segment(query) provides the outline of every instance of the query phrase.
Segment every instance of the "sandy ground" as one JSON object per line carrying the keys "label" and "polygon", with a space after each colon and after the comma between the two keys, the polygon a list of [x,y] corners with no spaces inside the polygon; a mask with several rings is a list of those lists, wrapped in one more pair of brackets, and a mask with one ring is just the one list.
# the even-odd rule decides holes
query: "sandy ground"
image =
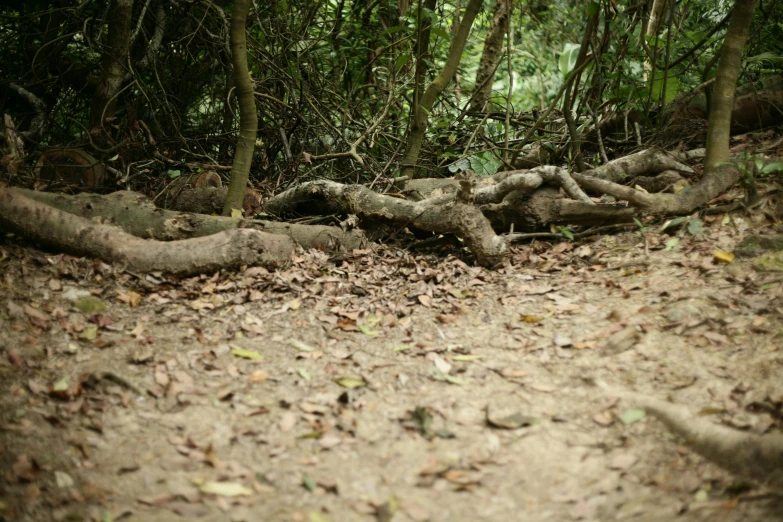
{"label": "sandy ground", "polygon": [[682,231],[679,244],[664,246],[674,237],[649,230],[646,241],[639,231],[581,241],[518,246],[505,268],[493,272],[471,266],[471,260],[447,254],[416,256],[387,247],[334,262],[319,254],[302,254],[291,267],[272,273],[259,269],[177,281],[157,275],[140,277],[97,262],[50,254],[6,241],[0,252],[0,520],[273,521],[620,521],[781,521],[783,500],[760,485],[724,471],[698,456],[659,423],[594,385],[597,381],[685,405],[715,422],[761,433],[780,430],[783,398],[783,290],[780,276],[757,274],[739,260],[727,265],[714,261],[715,251],[730,251],[748,227],[747,219],[717,217],[696,237]]}

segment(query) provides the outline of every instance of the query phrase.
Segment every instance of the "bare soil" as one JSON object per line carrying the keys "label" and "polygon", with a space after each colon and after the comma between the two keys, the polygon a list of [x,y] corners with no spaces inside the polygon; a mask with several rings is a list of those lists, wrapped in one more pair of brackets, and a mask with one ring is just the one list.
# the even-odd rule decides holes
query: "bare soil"
{"label": "bare soil", "polygon": [[417,256],[391,248],[356,253],[337,263],[318,253],[301,253],[290,267],[273,273],[257,268],[183,280],[131,274],[99,262],[46,253],[7,241],[0,251],[0,520],[273,521],[610,521],[780,521],[783,508],[780,492],[732,475],[699,457],[655,420],[606,394],[594,381],[681,403],[717,422],[760,433],[780,430],[783,395],[783,279],[754,272],[745,261],[717,262],[715,252],[730,251],[754,223],[750,216],[714,217],[699,236],[681,230],[679,244],[656,230],[593,237],[580,242],[541,242],[517,247],[504,269],[489,271],[448,253]]}

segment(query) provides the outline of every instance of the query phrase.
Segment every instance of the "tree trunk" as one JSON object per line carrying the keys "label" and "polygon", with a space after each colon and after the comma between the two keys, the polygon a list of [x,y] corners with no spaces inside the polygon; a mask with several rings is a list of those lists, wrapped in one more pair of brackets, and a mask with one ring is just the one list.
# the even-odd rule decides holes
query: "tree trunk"
{"label": "tree trunk", "polygon": [[[563,112],[571,140],[571,146],[572,156],[575,163],[577,172],[583,172],[585,168],[584,158],[581,149],[581,134],[577,127],[571,111],[571,107],[573,103],[572,92],[577,90],[578,86],[575,84],[578,78],[574,82],[568,83],[564,96],[563,105]],[[578,69],[586,59],[593,33],[597,28],[600,11],[598,8],[593,15],[588,21],[578,55],[571,75],[577,74]]]}
{"label": "tree trunk", "polygon": [[421,101],[424,90],[424,80],[426,76],[427,68],[427,60],[431,33],[432,21],[428,15],[426,21],[422,21],[422,17],[425,9],[432,13],[436,6],[436,0],[426,0],[423,10],[420,4],[417,15],[419,22],[416,53],[416,60],[414,78],[414,104],[411,113],[416,114]]}
{"label": "tree trunk", "polygon": [[723,44],[711,101],[711,106],[708,124],[706,143],[705,174],[709,173],[717,163],[726,162],[730,159],[729,148],[730,130],[736,85],[741,66],[742,53],[749,31],[753,16],[755,0],[736,0]]}
{"label": "tree trunk", "polygon": [[232,62],[240,115],[240,129],[232,166],[232,171],[227,194],[223,210],[223,215],[231,215],[233,209],[237,209],[241,212],[252,160],[258,125],[253,85],[249,72],[247,60],[246,25],[251,0],[235,0],[231,21],[230,34],[230,43],[232,54]]}
{"label": "tree trunk", "polygon": [[496,0],[492,19],[486,35],[482,54],[475,80],[475,89],[469,111],[478,112],[487,111],[491,98],[493,79],[500,62],[502,51],[503,36],[506,30],[507,21],[511,8],[511,0]]}
{"label": "tree trunk", "polygon": [[654,0],[651,7],[648,21],[645,33],[646,33],[647,37],[653,37],[659,33],[662,17],[667,0]]}
{"label": "tree trunk", "polygon": [[104,118],[113,116],[118,96],[125,76],[131,41],[133,0],[113,0],[108,17],[108,39],[101,66],[101,76],[91,104],[89,128],[93,129],[102,127]]}
{"label": "tree trunk", "polygon": [[428,117],[437,98],[454,77],[469,34],[474,20],[484,0],[470,0],[456,36],[452,43],[446,63],[443,69],[427,88],[413,117],[413,121],[407,143],[406,153],[402,161],[401,175],[413,178],[416,170],[416,166],[428,124]]}

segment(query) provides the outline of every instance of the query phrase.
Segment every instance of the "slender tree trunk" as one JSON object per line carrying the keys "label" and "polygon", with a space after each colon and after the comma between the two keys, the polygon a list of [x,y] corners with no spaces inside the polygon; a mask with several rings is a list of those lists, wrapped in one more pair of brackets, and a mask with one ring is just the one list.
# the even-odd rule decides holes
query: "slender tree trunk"
{"label": "slender tree trunk", "polygon": [[[571,140],[571,145],[572,155],[575,162],[578,172],[583,172],[585,168],[584,158],[581,149],[581,136],[578,130],[571,111],[571,107],[573,103],[572,91],[577,89],[579,85],[573,85],[577,82],[572,82],[567,85],[564,96],[563,107],[563,112]],[[592,36],[597,27],[600,11],[597,10],[595,14],[589,19],[575,64],[574,71],[570,74],[577,74],[576,71],[582,64],[586,58]]]}
{"label": "slender tree trunk", "polygon": [[[224,91],[224,103],[222,121],[222,127],[223,133],[228,134],[232,131],[234,124],[234,113],[231,102],[231,98],[233,95],[234,82],[233,71],[231,67],[226,66],[225,71],[226,77]],[[230,141],[227,137],[221,140],[218,153],[218,158],[222,161],[227,157]],[[230,56],[226,57],[230,60]]]}
{"label": "slender tree trunk", "polygon": [[[456,38],[461,20],[460,15],[462,9],[461,0],[456,0],[455,14],[450,30],[452,38]],[[461,92],[461,77],[458,69],[454,79],[452,91],[457,104],[460,104]]]}
{"label": "slender tree trunk", "polygon": [[649,37],[655,36],[660,31],[662,16],[668,0],[654,0],[651,9],[645,33]]}
{"label": "slender tree trunk", "polygon": [[401,175],[411,178],[414,177],[416,166],[428,123],[428,117],[438,97],[455,76],[461,56],[474,20],[484,0],[470,0],[468,4],[460,25],[457,35],[452,43],[446,63],[443,69],[427,88],[413,116],[413,122],[407,143],[406,153],[402,161]]}
{"label": "slender tree trunk", "polygon": [[230,34],[230,43],[232,54],[232,63],[240,116],[239,133],[232,166],[232,171],[222,215],[231,215],[233,209],[242,209],[245,191],[247,184],[252,160],[258,125],[253,85],[249,72],[247,58],[246,23],[251,0],[235,0],[231,21]]}
{"label": "slender tree trunk", "polygon": [[741,66],[741,58],[753,17],[755,0],[736,0],[723,45],[719,54],[721,54],[712,95],[706,142],[705,174],[709,172],[714,168],[716,163],[725,162],[730,159],[729,148],[730,128],[736,85]]}
{"label": "slender tree trunk", "polygon": [[101,75],[96,91],[92,99],[89,125],[90,129],[102,127],[104,118],[113,116],[117,100],[126,72],[127,63],[130,50],[132,25],[133,0],[113,0],[108,17],[108,37],[101,65]]}
{"label": "slender tree trunk", "polygon": [[424,21],[424,9],[433,12],[436,6],[436,0],[426,0],[423,10],[420,1],[417,15],[418,19],[418,30],[414,79],[415,90],[414,93],[414,105],[411,113],[416,114],[424,92],[424,80],[426,76],[427,68],[426,58],[428,57],[429,44],[431,33],[432,21],[429,15]]}
{"label": "slender tree trunk", "polygon": [[507,19],[511,10],[511,0],[496,0],[494,8],[494,14],[486,35],[482,54],[475,80],[475,89],[469,111],[480,112],[488,110],[491,95],[494,76],[501,60],[503,37],[506,31]]}

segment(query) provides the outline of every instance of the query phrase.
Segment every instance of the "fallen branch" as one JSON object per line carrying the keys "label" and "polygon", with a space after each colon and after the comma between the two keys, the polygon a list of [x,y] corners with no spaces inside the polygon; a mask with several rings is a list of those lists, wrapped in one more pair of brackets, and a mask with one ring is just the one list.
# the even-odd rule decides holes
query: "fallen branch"
{"label": "fallen branch", "polygon": [[109,262],[123,264],[128,269],[135,272],[163,271],[183,275],[206,273],[248,265],[277,266],[287,262],[294,250],[294,243],[288,237],[247,229],[229,230],[205,237],[169,242],[139,239],[113,226],[94,223],[84,218],[58,210],[45,204],[23,196],[0,184],[0,229],[17,233],[30,240],[38,242],[75,255],[94,257]]}

